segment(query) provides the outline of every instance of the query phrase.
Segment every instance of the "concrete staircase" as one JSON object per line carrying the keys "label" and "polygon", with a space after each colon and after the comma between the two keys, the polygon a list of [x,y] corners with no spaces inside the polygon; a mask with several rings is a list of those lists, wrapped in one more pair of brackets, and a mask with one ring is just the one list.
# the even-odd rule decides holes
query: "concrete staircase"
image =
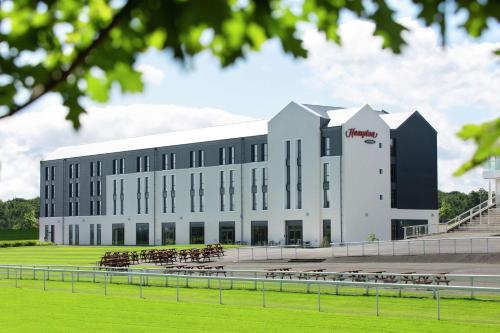
{"label": "concrete staircase", "polygon": [[488,209],[470,220],[460,225],[452,231],[457,232],[465,231],[468,232],[498,232],[500,235],[500,208],[494,207]]}

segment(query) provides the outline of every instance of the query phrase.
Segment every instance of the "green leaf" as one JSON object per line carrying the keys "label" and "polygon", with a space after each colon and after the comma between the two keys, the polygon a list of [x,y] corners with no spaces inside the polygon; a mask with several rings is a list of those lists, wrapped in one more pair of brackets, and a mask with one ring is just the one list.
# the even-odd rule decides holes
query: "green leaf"
{"label": "green leaf", "polygon": [[109,91],[110,87],[109,83],[106,78],[97,78],[89,74],[86,78],[87,85],[87,89],[86,91],[89,96],[94,100],[103,103],[109,100]]}
{"label": "green leaf", "polygon": [[129,64],[121,63],[117,63],[112,71],[108,73],[107,77],[110,82],[115,81],[119,83],[121,88],[122,92],[141,92],[143,89],[143,83],[141,79],[142,74],[138,71],[134,70]]}

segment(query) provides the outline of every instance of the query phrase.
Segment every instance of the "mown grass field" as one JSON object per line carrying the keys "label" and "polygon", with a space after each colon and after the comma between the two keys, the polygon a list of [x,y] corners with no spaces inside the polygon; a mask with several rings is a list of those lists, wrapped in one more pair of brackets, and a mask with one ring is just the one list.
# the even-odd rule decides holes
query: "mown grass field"
{"label": "mown grass field", "polygon": [[[95,265],[98,260],[108,251],[139,251],[142,249],[151,249],[156,247],[115,246],[74,246],[55,245],[51,246],[35,246],[11,248],[0,248],[0,264],[28,264],[41,265],[45,264],[50,265]],[[184,248],[202,247],[205,245],[176,245],[174,246],[162,246],[156,248],[172,248],[174,247],[179,249]]]}
{"label": "mown grass field", "polygon": [[38,240],[38,229],[32,229],[28,230],[0,230],[0,241],[23,240]]}
{"label": "mown grass field", "polygon": [[338,296],[326,295],[321,298],[322,312],[316,311],[317,296],[313,294],[297,294],[273,292],[266,293],[266,309],[261,306],[262,297],[259,291],[223,290],[223,304],[219,305],[218,290],[180,289],[181,301],[175,302],[176,288],[143,287],[143,299],[139,299],[138,286],[108,285],[108,296],[103,295],[102,285],[80,283],[76,285],[76,293],[72,293],[68,282],[48,282],[48,291],[42,291],[41,281],[22,281],[19,289],[4,284],[0,289],[0,332],[74,332],[93,331],[116,332],[160,332],[171,331],[194,332],[455,332],[500,332],[500,307],[498,302],[450,299],[441,299],[441,321],[436,320],[436,302],[431,299],[380,297],[380,317],[375,317],[375,300],[373,296]]}

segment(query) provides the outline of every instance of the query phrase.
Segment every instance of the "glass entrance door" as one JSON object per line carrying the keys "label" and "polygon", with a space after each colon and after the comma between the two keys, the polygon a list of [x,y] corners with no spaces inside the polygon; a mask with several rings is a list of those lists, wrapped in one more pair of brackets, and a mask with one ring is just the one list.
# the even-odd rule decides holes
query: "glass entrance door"
{"label": "glass entrance door", "polygon": [[219,242],[223,244],[234,244],[235,240],[235,226],[234,222],[220,222],[219,227]]}
{"label": "glass entrance door", "polygon": [[191,222],[190,225],[190,243],[193,244],[204,244],[204,222]]}
{"label": "glass entrance door", "polygon": [[171,245],[175,244],[175,223],[162,223],[162,245]]}
{"label": "glass entrance door", "polygon": [[124,225],[123,223],[119,223],[117,224],[113,224],[112,227],[112,244],[115,245],[124,245]]}
{"label": "glass entrance door", "polygon": [[268,230],[267,221],[252,221],[251,224],[251,245],[267,245],[268,241]]}
{"label": "glass entrance door", "polygon": [[290,221],[286,221],[286,244],[289,245],[302,245],[302,221],[300,220],[288,220]]}

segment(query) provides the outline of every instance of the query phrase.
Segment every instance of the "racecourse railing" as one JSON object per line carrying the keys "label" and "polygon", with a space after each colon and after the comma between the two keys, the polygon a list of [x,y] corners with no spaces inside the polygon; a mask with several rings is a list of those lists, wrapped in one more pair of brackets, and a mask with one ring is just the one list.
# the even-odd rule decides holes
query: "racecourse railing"
{"label": "racecourse railing", "polygon": [[500,253],[500,237],[471,237],[467,238],[426,238],[386,241],[341,242],[333,242],[329,248],[304,248],[296,246],[262,246],[240,247],[226,251],[226,255],[233,256],[236,261],[255,260],[298,259],[308,259],[332,257],[359,256],[394,256],[398,255],[461,254],[477,254]]}
{"label": "racecourse railing", "polygon": [[[47,291],[52,283],[63,283],[71,287],[71,292],[74,293],[80,290],[84,293],[83,283],[102,286],[101,292],[106,296],[111,285],[128,285],[134,287],[139,297],[144,299],[144,291],[148,288],[156,287],[155,292],[169,288],[175,288],[175,299],[178,303],[182,299],[181,289],[193,288],[218,290],[216,302],[223,304],[225,290],[238,289],[252,290],[261,293],[262,306],[266,308],[266,294],[272,292],[317,293],[317,310],[321,312],[322,300],[329,296],[339,295],[339,289],[359,289],[366,290],[365,295],[369,295],[370,290],[375,292],[375,301],[376,315],[380,315],[379,302],[380,291],[399,290],[400,297],[402,291],[408,291],[420,293],[432,292],[432,296],[436,301],[437,317],[438,321],[441,316],[441,307],[440,303],[441,293],[446,293],[447,297],[454,294],[470,293],[472,297],[477,294],[495,295],[490,301],[499,301],[500,287],[429,285],[394,283],[384,283],[364,281],[313,280],[273,279],[245,277],[203,276],[138,272],[132,271],[62,269],[5,265],[0,265],[0,282],[7,281],[12,281],[12,287],[21,288],[27,280],[40,281],[40,288]],[[134,289],[126,289],[130,293]],[[5,286],[5,282],[0,284]]]}

